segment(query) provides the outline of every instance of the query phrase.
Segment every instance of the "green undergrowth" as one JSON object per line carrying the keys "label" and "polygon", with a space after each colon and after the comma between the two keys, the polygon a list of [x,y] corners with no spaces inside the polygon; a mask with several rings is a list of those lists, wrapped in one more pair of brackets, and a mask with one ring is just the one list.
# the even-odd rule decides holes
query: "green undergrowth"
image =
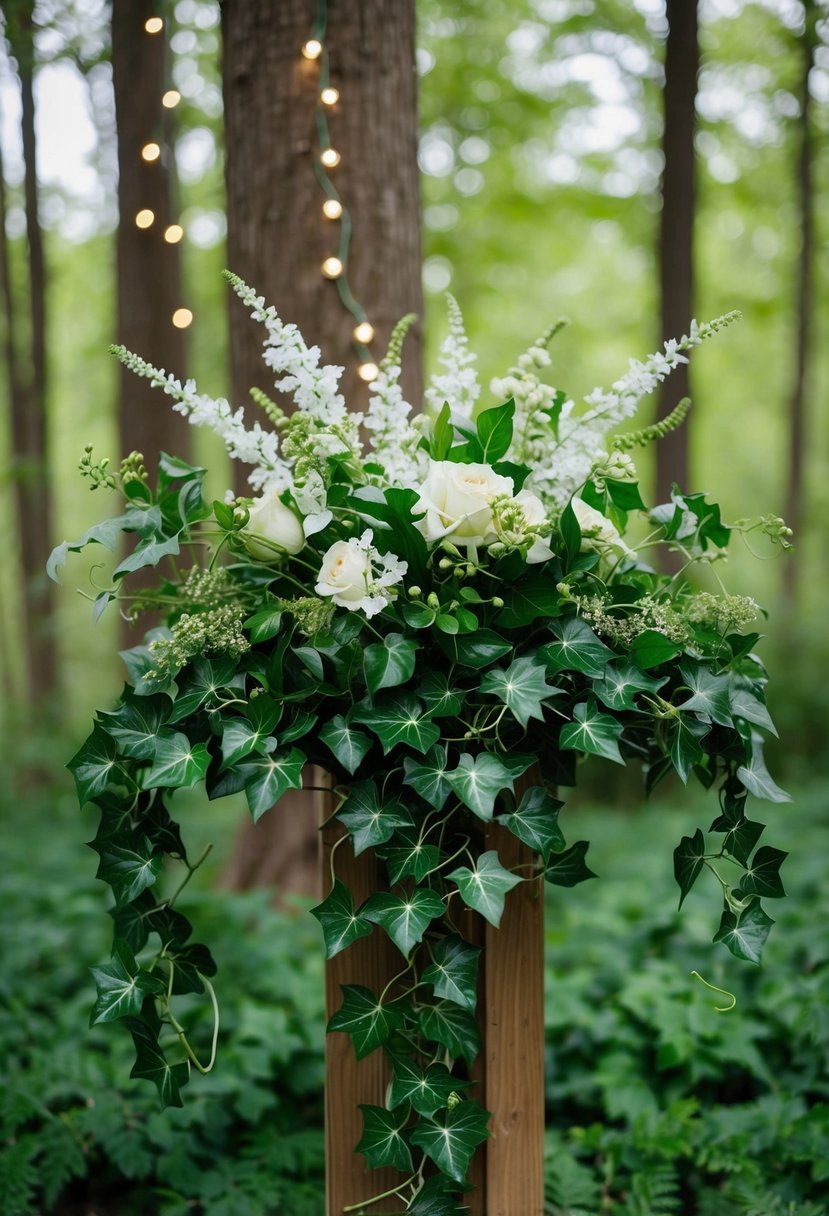
{"label": "green undergrowth", "polygon": [[[829,1211],[829,906],[823,854],[826,787],[815,787],[792,806],[774,810],[790,819],[799,843],[787,866],[788,899],[770,909],[779,921],[760,970],[712,949],[711,892],[694,890],[679,915],[670,852],[696,814],[661,803],[641,811],[571,809],[571,830],[593,841],[593,865],[601,878],[573,891],[553,892],[547,919],[547,1209],[550,1216],[819,1216]],[[95,859],[81,844],[92,832],[91,818],[74,810],[72,796],[45,787],[2,806],[5,867],[0,878],[4,962],[0,972],[0,1210],[4,1216],[144,1216],[319,1216],[323,1202],[322,1082],[323,1066],[322,951],[318,927],[307,915],[276,912],[261,893],[239,895],[212,889],[202,874],[189,886],[181,904],[215,945],[222,1016],[218,1065],[210,1077],[194,1079],[183,1109],[159,1110],[153,1086],[128,1079],[132,1049],[105,1027],[87,1028],[93,988],[87,969],[105,957],[109,944],[99,918],[104,891],[93,880]],[[195,1042],[208,1051],[211,1027],[195,1005],[185,1026]]]}

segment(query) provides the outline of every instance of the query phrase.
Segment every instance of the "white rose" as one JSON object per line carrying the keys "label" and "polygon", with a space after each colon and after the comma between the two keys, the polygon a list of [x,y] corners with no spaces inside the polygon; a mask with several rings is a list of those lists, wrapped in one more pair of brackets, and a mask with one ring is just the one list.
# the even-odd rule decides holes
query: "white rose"
{"label": "white rose", "polygon": [[353,542],[338,541],[331,546],[323,557],[316,587],[317,595],[330,596],[337,606],[354,609],[360,605],[369,594],[369,582],[372,574],[370,553]]}
{"label": "white rose", "polygon": [[282,552],[297,554],[304,547],[305,537],[302,524],[295,513],[281,501],[278,491],[274,489],[266,492],[253,502],[249,510],[249,519],[243,531],[246,548],[253,558],[265,561],[275,560]]}
{"label": "white rose", "polygon": [[419,491],[420,499],[414,511],[426,511],[425,517],[416,524],[428,540],[437,540],[449,535],[456,539],[471,543],[482,543],[493,539],[491,500],[500,495],[513,496],[513,479],[495,473],[490,466],[483,464],[459,464],[447,461],[430,461],[429,472]]}
{"label": "white rose", "polygon": [[581,551],[588,551],[603,545],[619,548],[631,557],[635,554],[624,541],[614,524],[600,512],[579,498],[572,498],[571,504],[582,534]]}
{"label": "white rose", "polygon": [[[547,512],[540,498],[529,490],[522,490],[515,497],[515,502],[521,506],[527,525],[537,527],[545,523],[548,517]],[[528,564],[538,564],[551,559],[554,555],[548,543],[540,537],[535,537],[527,553],[526,560]]]}

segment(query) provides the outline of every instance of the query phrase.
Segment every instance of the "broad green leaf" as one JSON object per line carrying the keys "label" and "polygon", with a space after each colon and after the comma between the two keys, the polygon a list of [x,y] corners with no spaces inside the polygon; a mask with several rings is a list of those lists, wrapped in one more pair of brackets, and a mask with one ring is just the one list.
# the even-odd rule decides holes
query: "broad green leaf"
{"label": "broad green leaf", "polygon": [[91,969],[97,988],[98,996],[90,1017],[90,1025],[113,1021],[123,1017],[138,1014],[146,996],[164,993],[164,985],[159,977],[141,969],[138,965],[132,952],[124,941],[116,940],[113,945],[112,956],[109,964]]}
{"label": "broad green leaf", "polygon": [[293,648],[293,654],[316,682],[321,683],[325,680],[325,671],[322,657],[319,651],[312,646],[295,646]]}
{"label": "broad green leaf", "polygon": [[693,767],[703,759],[702,739],[710,733],[710,723],[702,721],[692,714],[680,713],[669,721],[669,755],[676,771],[685,784]]}
{"label": "broad green leaf", "polygon": [[513,629],[520,629],[541,617],[554,617],[560,613],[560,595],[556,588],[556,580],[548,571],[537,570],[522,578],[504,595],[505,607],[498,613],[497,622],[498,628]]}
{"label": "broad green leaf", "polygon": [[485,409],[478,414],[476,421],[476,429],[481,452],[480,458],[481,462],[491,465],[506,454],[512,442],[515,405],[512,399],[501,405]]}
{"label": "broad green leaf", "polygon": [[572,887],[583,881],[596,877],[595,873],[588,868],[585,862],[585,858],[589,845],[587,841],[579,841],[562,853],[554,854],[546,866],[544,873],[545,880],[553,885]]}
{"label": "broad green leaf", "polygon": [[437,893],[429,888],[415,887],[411,893],[400,896],[383,892],[374,892],[359,911],[363,917],[381,926],[403,955],[408,958],[413,946],[421,941],[426,930],[435,919],[443,915],[445,908],[443,901]]}
{"label": "broad green leaf", "polygon": [[274,602],[261,609],[243,622],[243,627],[250,632],[251,640],[254,644],[266,642],[276,636],[280,632],[282,617],[282,611]]}
{"label": "broad green leaf", "polygon": [[533,757],[526,757],[523,768],[516,772],[515,766],[509,766],[497,755],[484,751],[476,757],[464,752],[459,758],[458,767],[446,775],[446,779],[459,800],[479,818],[485,821],[492,820],[496,798],[505,789],[513,790],[515,778],[536,762]]}
{"label": "broad green leaf", "polygon": [[577,561],[580,555],[582,540],[581,528],[572,505],[572,501],[568,501],[559,520],[559,529],[564,549],[565,562],[566,570],[570,570]]}
{"label": "broad green leaf", "polygon": [[146,889],[154,884],[163,867],[163,855],[145,835],[130,831],[125,831],[118,835],[94,840],[92,846],[99,855],[99,865],[96,877],[108,883],[112,888],[116,903],[120,905],[132,901]]}
{"label": "broad green leaf", "polygon": [[551,852],[565,850],[565,841],[558,823],[558,815],[563,803],[549,795],[543,787],[534,786],[524,792],[519,804],[514,812],[498,816],[498,820],[519,839],[541,855],[546,864]]}
{"label": "broad green leaf", "polygon": [[450,685],[445,674],[438,672],[431,672],[418,686],[416,691],[417,695],[425,704],[429,717],[453,717],[460,714],[462,706],[462,693]]}
{"label": "broad green leaf", "polygon": [[779,874],[780,867],[788,853],[769,846],[759,848],[748,864],[745,873],[740,881],[740,888],[743,893],[772,898],[785,897],[785,892]]}
{"label": "broad green leaf", "polygon": [[413,1167],[411,1152],[402,1133],[409,1116],[408,1106],[393,1110],[362,1103],[358,1105],[363,1117],[363,1133],[354,1151],[362,1153],[371,1168],[389,1166],[411,1174]]}
{"label": "broad green leaf", "polygon": [[544,646],[540,653],[552,674],[561,671],[577,671],[598,678],[604,674],[608,666],[615,658],[614,652],[607,647],[584,620],[578,617],[572,616],[553,622],[550,626],[557,639]]}
{"label": "broad green leaf", "polygon": [[638,668],[625,660],[618,660],[605,666],[602,678],[593,682],[593,691],[597,698],[608,708],[618,711],[625,709],[633,710],[639,708],[635,700],[636,695],[640,693],[656,693],[666,682],[668,677],[649,677]]}
{"label": "broad green leaf", "polygon": [[359,985],[342,985],[343,1003],[340,1009],[333,1015],[328,1024],[328,1031],[342,1031],[348,1034],[352,1042],[357,1060],[361,1059],[386,1042],[394,1031],[403,1027],[402,1003],[397,1001],[383,1003],[368,989]]}
{"label": "broad green leaf", "polygon": [[426,1180],[406,1209],[407,1216],[462,1216],[469,1209],[459,1208],[455,1197],[459,1186],[443,1174],[436,1174]]}
{"label": "broad green leaf", "polygon": [[404,600],[400,606],[400,610],[406,623],[412,628],[421,629],[432,625],[435,621],[437,614],[437,610],[431,608],[420,602],[415,602]]}
{"label": "broad green leaf", "polygon": [[422,753],[426,753],[440,738],[440,729],[430,719],[421,702],[409,694],[372,707],[358,706],[353,713],[354,720],[368,726],[380,740],[386,755],[395,745],[403,743]]}
{"label": "broad green leaf", "polygon": [[410,1136],[412,1143],[423,1149],[424,1153],[437,1165],[440,1170],[462,1184],[465,1179],[469,1163],[475,1150],[489,1135],[487,1127],[489,1115],[475,1100],[465,1100],[435,1116],[434,1121],[422,1121],[415,1126]]}
{"label": "broad green leaf", "polygon": [[731,713],[733,717],[737,717],[768,730],[772,734],[776,736],[777,731],[762,697],[762,692],[747,681],[743,681],[738,677],[733,677],[729,696]]}
{"label": "broad green leaf", "polygon": [[147,1022],[138,1018],[131,1018],[128,1024],[136,1051],[136,1059],[130,1074],[131,1078],[147,1079],[156,1086],[162,1107],[182,1107],[183,1103],[180,1094],[180,1089],[189,1079],[189,1068],[186,1062],[170,1064],[159,1044],[157,1034]]}
{"label": "broad green leaf", "polygon": [[350,775],[354,774],[362,761],[371,749],[372,741],[368,735],[352,726],[343,715],[338,715],[322,726],[318,733],[319,738],[330,750],[342,766]]}
{"label": "broad green leaf", "polygon": [[635,481],[623,481],[610,478],[605,481],[606,491],[614,506],[626,512],[634,510],[647,510],[646,506],[641,497],[639,489],[639,483]]}
{"label": "broad green leaf", "polygon": [[645,670],[658,666],[676,656],[681,650],[681,646],[667,637],[663,634],[653,630],[645,630],[634,639],[630,647],[629,656],[632,662],[638,667]]}
{"label": "broad green leaf", "polygon": [[330,893],[320,904],[311,909],[311,913],[319,922],[322,928],[326,951],[326,959],[331,959],[355,941],[370,934],[373,930],[372,925],[355,912],[352,894],[340,880],[335,880]]}
{"label": "broad green leaf", "polygon": [[183,843],[179,824],[173,820],[161,799],[156,799],[153,804],[141,817],[141,829],[151,842],[165,854],[179,860],[186,860],[186,851]]}
{"label": "broad green leaf", "polygon": [[316,714],[294,707],[293,717],[289,723],[282,726],[278,733],[279,743],[284,746],[305,736],[315,726],[317,719]]}
{"label": "broad green leaf", "polygon": [[430,441],[430,453],[432,460],[441,461],[445,460],[454,441],[454,429],[451,422],[451,410],[449,405],[446,401],[434,421]]}
{"label": "broad green leaf", "polygon": [[527,728],[530,719],[544,720],[542,701],[562,694],[561,690],[547,685],[544,665],[531,656],[524,656],[513,661],[506,670],[500,668],[488,672],[481,681],[480,692],[494,696],[508,707],[522,727]]}
{"label": "broad green leaf", "polygon": [[392,1055],[392,1076],[388,1100],[391,1107],[395,1108],[404,1103],[409,1104],[419,1114],[428,1115],[440,1108],[445,1107],[451,1095],[468,1088],[471,1083],[454,1076],[443,1064],[435,1063],[423,1069],[408,1057]]}
{"label": "broad green leaf", "polygon": [[565,750],[570,749],[601,756],[621,764],[625,764],[618,747],[623,727],[617,719],[601,712],[593,701],[577,703],[573,711],[574,721],[564,726],[561,730],[559,744],[560,748]]}
{"label": "broad green leaf", "polygon": [[393,799],[383,800],[377,787],[371,779],[352,784],[348,797],[337,813],[337,817],[346,827],[351,837],[354,854],[358,856],[367,849],[388,841],[397,828],[411,826],[412,822],[411,815],[401,803]]}
{"label": "broad green leaf", "polygon": [[728,821],[725,817],[720,817],[713,822],[710,830],[726,833],[721,847],[743,866],[747,865],[748,859],[765,828],[764,824],[744,818],[739,819],[735,822]]}
{"label": "broad green leaf", "polygon": [[451,790],[447,777],[447,753],[444,747],[437,746],[430,749],[421,760],[408,756],[404,758],[404,773],[403,782],[413,788],[427,802],[438,811],[442,809]]}
{"label": "broad green leaf", "polygon": [[479,856],[472,869],[468,867],[458,867],[446,876],[455,882],[465,903],[483,916],[497,928],[501,921],[506,893],[522,881],[520,877],[503,867],[495,850],[490,850]]}
{"label": "broad green leaf", "polygon": [[307,761],[303,752],[294,747],[289,750],[282,749],[270,755],[255,758],[246,763],[247,775],[244,786],[249,809],[255,822],[282,797],[288,789],[302,789],[302,770]]}
{"label": "broad green leaf", "polygon": [[152,766],[142,777],[142,788],[147,789],[164,787],[189,788],[204,776],[210,761],[210,757],[205,743],[191,744],[187,736],[180,732],[159,735],[156,742]]}
{"label": "broad green leaf", "polygon": [[102,715],[104,730],[115,740],[122,755],[138,759],[152,759],[157,736],[169,717],[172,708],[170,698],[162,693],[151,696],[136,696],[128,687],[123,694],[122,703],[117,710]]}
{"label": "broad green leaf", "polygon": [[510,653],[513,648],[512,644],[490,629],[479,629],[474,632],[461,634],[454,638],[438,638],[440,647],[453,661],[463,666],[479,669],[487,666]]}
{"label": "broad green leaf", "polygon": [[270,748],[272,750],[276,745],[276,740],[269,732],[255,727],[248,718],[235,717],[222,720],[222,738],[221,742],[222,758],[221,771],[231,768],[241,760],[253,754],[262,754]]}
{"label": "broad green leaf", "polygon": [[178,555],[180,551],[179,535],[164,537],[141,540],[132,553],[119,563],[112,575],[113,579],[121,579],[127,574],[142,569],[156,566],[165,557]]}
{"label": "broad green leaf", "polygon": [[480,1050],[481,1044],[480,1030],[476,1019],[469,1011],[450,1001],[442,1000],[435,1004],[421,1009],[419,1020],[420,1030],[425,1038],[442,1046],[448,1051],[451,1057],[462,1057],[470,1065]]}
{"label": "broad green leaf", "polygon": [[730,702],[730,679],[728,675],[717,675],[705,666],[683,663],[680,667],[680,674],[684,683],[690,690],[692,695],[679,706],[683,712],[692,711],[709,721],[728,727],[732,725]]}
{"label": "broad green leaf", "polygon": [[100,544],[112,552],[116,551],[122,535],[130,523],[130,515],[124,514],[100,522],[94,525],[79,539],[71,542],[65,541],[53,549],[47,562],[46,569],[48,577],[54,581],[59,583],[59,572],[65,564],[68,552],[80,552],[88,544],[95,543]]}
{"label": "broad green leaf", "polygon": [[419,829],[415,827],[396,830],[389,843],[381,852],[386,865],[390,884],[395,885],[405,877],[413,877],[418,883],[430,872],[439,866],[441,859],[440,849],[436,845],[427,843],[421,840]]}
{"label": "broad green leaf", "polygon": [[759,798],[774,802],[786,802],[791,801],[791,796],[774,782],[767,770],[762,754],[755,745],[754,753],[748,764],[741,766],[737,769],[737,776],[748,791]]}
{"label": "broad green leaf", "polygon": [[103,792],[118,768],[116,743],[101,725],[96,724],[92,732],[79,750],[66,766],[74,777],[79,803],[83,805]]}
{"label": "broad green leaf", "polygon": [[737,958],[758,964],[761,960],[762,950],[774,922],[762,909],[759,899],[755,899],[737,914],[728,908],[724,909],[720,926],[713,939],[715,943],[723,942]]}
{"label": "broad green leaf", "polygon": [[177,677],[178,690],[170,720],[174,722],[180,721],[206,704],[213,705],[221,691],[240,683],[244,688],[244,675],[237,672],[236,663],[231,659],[223,656],[209,659],[199,656],[192,661]]}
{"label": "broad green leaf", "polygon": [[481,949],[471,945],[455,934],[449,934],[438,941],[431,949],[432,962],[424,971],[422,977],[424,982],[431,985],[436,997],[448,999],[474,1012],[476,1006],[478,965]]}
{"label": "broad green leaf", "polygon": [[398,633],[390,633],[384,637],[384,642],[370,645],[363,652],[364,671],[367,685],[372,695],[383,688],[395,687],[410,681],[415,669],[416,655],[419,645],[415,640],[409,639]]}
{"label": "broad green leaf", "polygon": [[704,865],[705,847],[705,840],[701,830],[697,829],[692,837],[683,836],[674,853],[674,875],[681,892],[679,906],[681,907],[685,898],[693,886]]}

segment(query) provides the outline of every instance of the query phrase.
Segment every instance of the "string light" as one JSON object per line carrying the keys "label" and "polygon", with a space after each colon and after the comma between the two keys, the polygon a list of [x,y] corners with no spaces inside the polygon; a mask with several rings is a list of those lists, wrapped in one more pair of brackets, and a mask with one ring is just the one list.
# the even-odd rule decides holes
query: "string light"
{"label": "string light", "polygon": [[140,229],[146,229],[152,226],[155,220],[155,214],[151,209],[146,208],[138,211],[135,217],[135,224]]}
{"label": "string light", "polygon": [[141,152],[142,159],[146,162],[153,162],[159,159],[161,151],[160,146],[154,142],[149,142],[142,147]]}
{"label": "string light", "polygon": [[379,374],[379,370],[377,365],[371,362],[360,363],[358,370],[358,374],[363,381],[369,383],[375,380]]}
{"label": "string light", "polygon": [[153,35],[159,33],[163,28],[164,23],[162,18],[158,17],[150,17],[145,21],[144,28],[147,33]]}
{"label": "string light", "polygon": [[323,274],[328,278],[333,279],[339,278],[343,274],[344,266],[343,262],[339,257],[333,256],[329,256],[323,261],[321,269]]}
{"label": "string light", "polygon": [[332,221],[338,219],[342,216],[343,208],[341,203],[338,199],[329,198],[324,202],[322,210],[325,217]]}
{"label": "string light", "polygon": [[163,106],[168,109],[174,108],[181,102],[181,95],[179,91],[174,89],[171,89],[164,93],[161,100]]}
{"label": "string light", "polygon": [[327,168],[333,168],[339,165],[341,160],[340,154],[334,148],[327,148],[321,152],[320,161]]}
{"label": "string light", "polygon": [[374,327],[367,321],[362,321],[353,329],[353,337],[355,341],[365,346],[372,341],[375,335]]}
{"label": "string light", "polygon": [[327,86],[322,89],[320,93],[320,101],[327,106],[334,106],[339,100],[340,94],[338,89],[331,86]]}
{"label": "string light", "polygon": [[184,230],[182,226],[178,224],[171,224],[164,230],[164,240],[170,244],[175,244],[181,241],[184,235]]}
{"label": "string light", "polygon": [[321,56],[323,49],[322,43],[317,38],[313,38],[306,41],[302,48],[302,53],[305,58],[309,60],[316,60]]}
{"label": "string light", "polygon": [[176,328],[183,329],[189,327],[193,320],[193,314],[191,310],[182,307],[175,310],[172,316],[172,323]]}

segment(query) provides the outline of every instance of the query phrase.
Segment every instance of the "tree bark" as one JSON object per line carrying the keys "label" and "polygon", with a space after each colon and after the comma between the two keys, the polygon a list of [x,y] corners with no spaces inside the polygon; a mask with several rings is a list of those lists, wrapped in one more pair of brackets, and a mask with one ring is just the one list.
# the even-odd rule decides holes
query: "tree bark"
{"label": "tree bark", "polygon": [[[143,23],[158,10],[154,0],[133,0],[112,5],[112,67],[117,129],[119,224],[117,238],[117,341],[154,364],[183,377],[185,370],[185,334],[171,323],[174,311],[183,305],[179,246],[164,240],[164,232],[178,217],[173,208],[174,165],[172,144],[164,138],[164,110],[160,102],[165,89],[166,30],[152,36],[146,33]],[[169,400],[123,366],[120,370],[118,414],[122,452],[141,451],[151,472],[162,450],[186,457],[191,444],[187,421],[170,409]],[[151,141],[161,146],[161,157],[149,163],[142,158],[141,149]],[[148,228],[138,228],[134,219],[141,210],[152,210],[155,219]]]}
{"label": "tree bark", "polygon": [[[323,218],[324,195],[314,172],[319,149],[316,115],[322,62],[303,59],[301,47],[314,32],[314,0],[223,0],[222,11],[229,267],[257,289],[286,321],[296,322],[309,344],[320,345],[323,360],[346,368],[341,384],[352,409],[364,409],[368,388],[357,374],[358,361],[351,344],[355,320],[342,303],[335,283],[322,276],[321,263],[338,250],[341,223]],[[354,225],[346,271],[350,287],[378,334],[371,348],[378,363],[394,325],[405,313],[422,310],[413,0],[331,0],[325,42],[329,54],[331,84],[340,90],[340,101],[326,115],[333,145],[343,160],[330,174]],[[243,833],[225,879],[243,887],[280,880],[282,892],[299,889],[316,895],[316,819],[311,797],[298,793],[285,796],[277,810]],[[251,386],[273,392],[273,378],[261,360],[262,335],[235,298],[230,299],[231,379],[235,404],[244,404]],[[419,405],[422,391],[420,332],[417,326],[407,339],[402,385],[409,401]]]}
{"label": "tree bark", "polygon": [[[696,182],[694,142],[697,77],[699,67],[698,12],[697,0],[667,0],[668,31],[665,59],[662,200],[659,246],[661,308],[660,325],[663,341],[687,333],[693,311],[693,248]],[[656,492],[658,503],[669,501],[673,482],[687,490],[689,481],[689,432],[687,423],[658,442],[656,461]],[[663,419],[689,392],[689,370],[687,364],[680,364],[663,383],[659,398],[658,417]]]}

